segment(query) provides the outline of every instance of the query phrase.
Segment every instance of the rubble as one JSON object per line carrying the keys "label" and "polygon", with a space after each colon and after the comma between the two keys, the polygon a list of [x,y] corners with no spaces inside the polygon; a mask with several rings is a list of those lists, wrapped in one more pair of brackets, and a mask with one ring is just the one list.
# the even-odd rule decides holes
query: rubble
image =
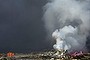
{"label": "rubble", "polygon": [[55,51],[47,51],[34,53],[29,53],[25,54],[21,53],[23,54],[18,53],[11,57],[5,56],[7,57],[1,57],[0,59],[14,60],[24,60],[28,59],[33,60],[90,60],[90,53],[83,53],[82,51],[78,52],[75,52],[71,54],[67,54],[67,52],[65,51],[57,51],[53,50]]}

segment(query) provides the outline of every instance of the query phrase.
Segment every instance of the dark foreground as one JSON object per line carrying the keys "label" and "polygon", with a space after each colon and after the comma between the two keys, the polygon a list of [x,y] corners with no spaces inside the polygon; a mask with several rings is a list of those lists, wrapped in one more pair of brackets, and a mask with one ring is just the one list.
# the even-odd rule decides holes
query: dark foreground
{"label": "dark foreground", "polygon": [[66,54],[63,55],[65,56],[55,55],[56,52],[54,51],[49,51],[47,52],[40,52],[36,53],[35,52],[33,53],[32,53],[28,54],[30,53],[25,54],[21,53],[16,53],[15,56],[11,57],[6,57],[8,56],[5,57],[1,57],[0,60],[90,60],[90,53],[84,53],[83,55],[79,55],[73,56]]}

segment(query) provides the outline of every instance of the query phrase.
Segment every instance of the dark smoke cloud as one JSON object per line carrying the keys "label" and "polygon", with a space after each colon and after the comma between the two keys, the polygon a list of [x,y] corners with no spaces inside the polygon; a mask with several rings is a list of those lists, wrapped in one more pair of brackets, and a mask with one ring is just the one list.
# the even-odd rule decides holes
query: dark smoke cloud
{"label": "dark smoke cloud", "polygon": [[0,0],[0,52],[6,52],[10,51],[17,52],[23,52],[38,51],[44,49],[48,47],[46,43],[48,42],[45,41],[46,33],[44,28],[44,24],[42,20],[42,13],[43,15],[42,10],[43,12],[42,7],[47,2],[44,0],[43,1],[41,0],[36,1],[38,0]]}

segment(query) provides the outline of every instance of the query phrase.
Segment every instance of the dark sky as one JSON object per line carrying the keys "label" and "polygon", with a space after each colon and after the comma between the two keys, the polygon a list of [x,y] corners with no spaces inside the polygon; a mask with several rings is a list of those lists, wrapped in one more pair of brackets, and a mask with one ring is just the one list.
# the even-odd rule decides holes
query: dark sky
{"label": "dark sky", "polygon": [[[6,52],[10,51],[17,52],[26,52],[35,51],[39,51],[52,48],[52,44],[53,44],[51,41],[47,40],[46,39],[47,36],[45,35],[47,35],[46,32],[44,25],[44,23],[42,19],[43,13],[43,7],[46,3],[46,0],[0,0],[0,52]],[[90,47],[89,45],[88,47]]]}
{"label": "dark sky", "polygon": [[36,51],[43,50],[47,48],[51,48],[53,46],[50,46],[50,41],[46,41],[46,34],[47,36],[46,31],[44,25],[44,23],[42,19],[43,13],[43,7],[46,3],[46,0],[0,0],[0,52],[6,52],[10,51],[17,52],[23,52]]}

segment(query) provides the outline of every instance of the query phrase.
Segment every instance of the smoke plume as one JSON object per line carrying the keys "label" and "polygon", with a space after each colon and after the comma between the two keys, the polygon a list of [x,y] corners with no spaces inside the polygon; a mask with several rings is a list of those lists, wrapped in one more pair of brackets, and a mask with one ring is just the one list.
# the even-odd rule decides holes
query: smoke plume
{"label": "smoke plume", "polygon": [[[88,0],[49,0],[48,2],[44,7],[44,12],[45,10],[44,16],[45,26],[46,28],[48,33],[52,33],[52,35],[56,40],[56,44],[54,46],[55,49],[60,49],[62,48],[61,45],[59,44],[63,44],[64,46],[63,48],[66,49],[70,50],[71,51],[76,50],[78,51],[86,49],[85,44],[86,46],[86,40],[88,39],[86,39],[88,35],[90,28],[89,23],[90,25],[90,16],[89,18],[90,14],[90,10],[89,5],[90,1]],[[62,41],[63,39],[63,43]]]}

